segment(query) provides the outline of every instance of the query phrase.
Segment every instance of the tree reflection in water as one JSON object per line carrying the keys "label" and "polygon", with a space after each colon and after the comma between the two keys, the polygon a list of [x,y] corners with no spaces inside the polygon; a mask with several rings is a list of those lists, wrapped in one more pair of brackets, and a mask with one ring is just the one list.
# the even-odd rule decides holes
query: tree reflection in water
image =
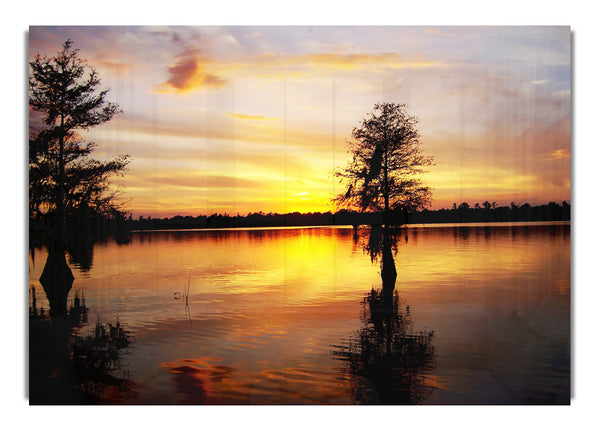
{"label": "tree reflection in water", "polygon": [[122,357],[123,349],[129,346],[132,341],[132,335],[123,328],[118,318],[114,324],[108,323],[104,324],[98,320],[92,332],[82,336],[77,333],[87,323],[89,310],[86,306],[84,298],[76,295],[66,316],[48,318],[43,309],[38,311],[36,304],[36,293],[32,286],[33,301],[30,308],[29,331],[30,348],[29,353],[29,398],[31,404],[76,404],[119,403],[137,396],[129,379],[129,371],[123,364]]}
{"label": "tree reflection in water", "polygon": [[433,388],[426,383],[426,373],[434,368],[435,350],[432,343],[434,331],[414,331],[409,306],[400,307],[398,296],[395,291],[396,271],[392,250],[396,248],[398,234],[385,228],[373,227],[364,250],[370,254],[372,261],[381,259],[382,289],[372,289],[362,300],[361,328],[349,340],[341,345],[334,346],[333,355],[345,364],[340,370],[345,378],[351,382],[352,390],[355,401],[362,404],[415,404],[425,399]]}

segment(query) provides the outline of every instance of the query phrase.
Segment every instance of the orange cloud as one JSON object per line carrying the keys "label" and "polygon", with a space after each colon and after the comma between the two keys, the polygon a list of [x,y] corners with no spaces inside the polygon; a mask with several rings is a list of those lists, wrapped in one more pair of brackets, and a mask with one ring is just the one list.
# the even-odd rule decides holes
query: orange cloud
{"label": "orange cloud", "polygon": [[218,76],[205,71],[203,60],[197,49],[187,49],[177,57],[176,63],[167,69],[170,78],[158,86],[157,91],[162,92],[167,92],[171,90],[182,93],[201,88],[219,88],[223,86],[226,81]]}

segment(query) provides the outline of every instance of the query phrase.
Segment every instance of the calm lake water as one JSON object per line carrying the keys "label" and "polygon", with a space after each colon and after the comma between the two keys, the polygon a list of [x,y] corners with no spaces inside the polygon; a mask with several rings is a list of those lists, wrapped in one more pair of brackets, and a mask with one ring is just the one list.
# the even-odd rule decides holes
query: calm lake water
{"label": "calm lake water", "polygon": [[[130,342],[121,347],[109,373],[129,383],[121,388],[103,387],[100,402],[134,404],[404,404],[566,404],[570,403],[570,224],[413,225],[401,232],[394,256],[397,273],[393,303],[382,304],[379,296],[382,285],[379,260],[373,261],[365,250],[370,230],[334,227],[148,232],[134,233],[129,243],[120,245],[111,241],[94,245],[91,265],[72,265],[75,279],[68,301],[83,297],[88,311],[86,320],[75,328],[74,334],[84,338],[98,326],[117,322],[129,334]],[[38,251],[30,265],[29,283],[37,293],[37,308],[49,308],[39,280],[47,255]]]}

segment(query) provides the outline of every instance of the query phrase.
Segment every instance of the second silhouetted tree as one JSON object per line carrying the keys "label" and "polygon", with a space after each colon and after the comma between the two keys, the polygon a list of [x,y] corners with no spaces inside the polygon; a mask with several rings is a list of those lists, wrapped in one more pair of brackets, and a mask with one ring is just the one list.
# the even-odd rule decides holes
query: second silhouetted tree
{"label": "second silhouetted tree", "polygon": [[431,189],[423,184],[421,177],[426,167],[433,164],[433,159],[423,154],[419,134],[416,127],[418,120],[407,112],[406,105],[390,103],[375,104],[374,110],[363,119],[360,126],[352,130],[352,139],[349,143],[352,160],[345,169],[336,171],[335,174],[346,187],[346,191],[338,196],[335,200],[339,206],[364,211],[382,212],[384,224],[389,225],[391,211],[402,210],[406,212],[422,208],[431,202]]}

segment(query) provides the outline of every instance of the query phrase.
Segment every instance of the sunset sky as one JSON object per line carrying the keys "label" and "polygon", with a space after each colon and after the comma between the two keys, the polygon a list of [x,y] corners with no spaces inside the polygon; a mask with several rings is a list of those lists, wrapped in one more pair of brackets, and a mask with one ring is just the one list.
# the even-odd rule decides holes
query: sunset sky
{"label": "sunset sky", "polygon": [[222,213],[335,211],[330,199],[343,190],[331,173],[348,162],[347,142],[352,130],[377,102],[407,103],[409,112],[418,118],[424,152],[434,157],[437,163],[423,179],[433,188],[433,209],[449,207],[455,202],[539,203],[570,201],[571,131],[571,36],[569,27],[305,27],[31,27],[29,31],[29,55],[54,55],[68,37],[98,72],[104,88],[110,88],[110,97],[124,112],[110,122],[85,134],[98,144],[96,158],[109,158],[124,152],[133,159],[125,176],[114,181],[122,185],[126,209],[135,216],[165,216]]}

